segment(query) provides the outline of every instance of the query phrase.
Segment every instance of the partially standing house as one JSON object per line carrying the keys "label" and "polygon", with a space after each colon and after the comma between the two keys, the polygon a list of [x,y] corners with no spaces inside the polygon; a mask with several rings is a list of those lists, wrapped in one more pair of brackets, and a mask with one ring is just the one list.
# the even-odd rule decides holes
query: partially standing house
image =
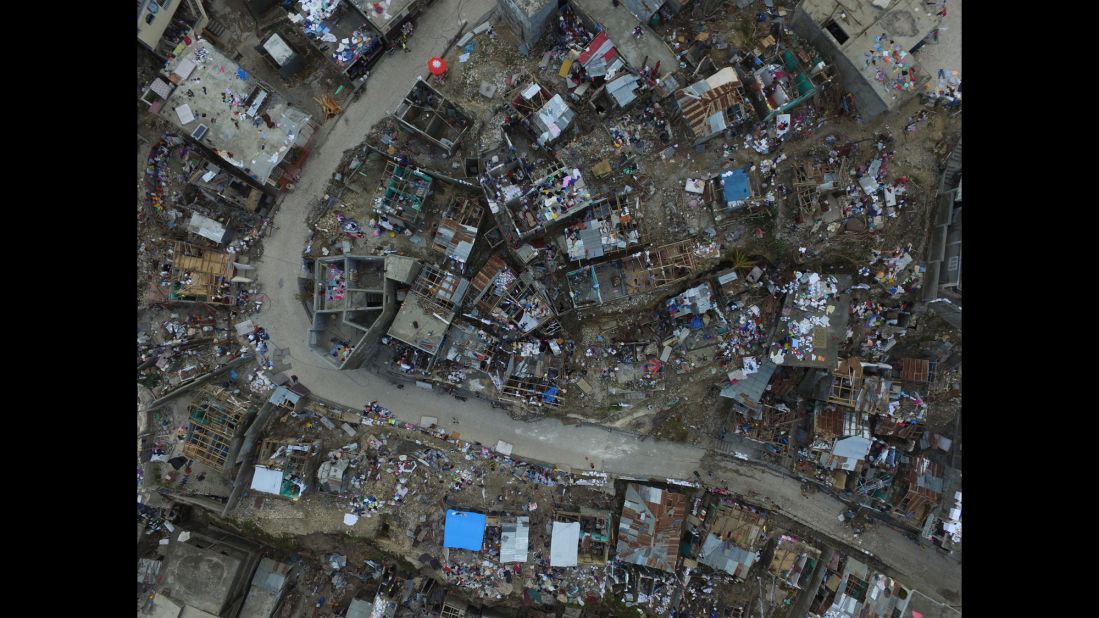
{"label": "partially standing house", "polygon": [[738,127],[749,119],[749,105],[746,99],[743,85],[734,67],[725,67],[709,77],[676,91],[674,100],[689,136],[695,145],[701,144],[724,134],[726,130]]}
{"label": "partially standing house", "polygon": [[188,408],[188,423],[184,440],[183,455],[202,462],[215,471],[230,473],[235,465],[235,458],[243,442],[243,434],[247,427],[247,421],[253,407],[248,400],[239,398],[223,388],[204,385],[199,395]]}
{"label": "partially standing house", "polygon": [[395,284],[385,276],[387,257],[344,255],[316,259],[315,265],[315,286],[313,300],[313,323],[309,333],[311,347],[337,369],[356,369],[369,358],[373,343],[379,339],[396,313],[395,300]]}
{"label": "partially standing house", "polygon": [[698,561],[718,571],[723,571],[740,579],[744,579],[756,560],[756,554],[765,538],[762,530],[767,519],[762,515],[739,506],[729,505],[722,505],[717,507],[708,519],[710,526],[698,556]]}
{"label": "partially standing house", "polygon": [[468,280],[449,272],[443,271],[425,264],[390,326],[388,335],[433,357],[439,352],[448,329],[462,303],[470,284]]}
{"label": "partially standing house", "polygon": [[545,146],[554,143],[571,125],[576,114],[560,94],[554,94],[544,87],[533,81],[517,91],[511,101],[511,107],[519,116],[519,122],[536,138],[538,145]]}
{"label": "partially standing house", "polygon": [[251,489],[258,492],[284,497],[296,502],[308,487],[307,481],[313,478],[319,456],[321,445],[320,441],[309,442],[291,439],[267,439],[261,444],[255,467]]}
{"label": "partially standing house", "polygon": [[478,232],[484,213],[484,209],[478,200],[456,197],[449,204],[438,225],[432,247],[435,252],[441,253],[449,260],[453,261],[460,270],[464,271],[467,263],[478,238]]}
{"label": "partially standing house", "polygon": [[397,108],[393,115],[401,127],[444,151],[449,158],[459,143],[470,130],[474,123],[473,118],[467,113],[418,76],[411,89]]}

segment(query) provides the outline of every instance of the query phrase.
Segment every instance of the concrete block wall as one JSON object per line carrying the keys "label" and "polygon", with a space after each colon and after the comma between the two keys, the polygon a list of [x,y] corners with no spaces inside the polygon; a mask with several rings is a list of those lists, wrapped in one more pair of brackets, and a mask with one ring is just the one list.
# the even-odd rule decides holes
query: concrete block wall
{"label": "concrete block wall", "polygon": [[860,116],[864,121],[871,120],[887,110],[886,104],[863,76],[859,69],[838,49],[835,43],[800,5],[795,11],[789,26],[799,36],[806,40],[820,52],[836,70],[840,78],[841,87],[854,95]]}
{"label": "concrete block wall", "polygon": [[546,27],[546,22],[555,16],[557,12],[557,0],[497,0],[498,13],[521,41],[519,50],[522,55],[527,55],[541,37]]}

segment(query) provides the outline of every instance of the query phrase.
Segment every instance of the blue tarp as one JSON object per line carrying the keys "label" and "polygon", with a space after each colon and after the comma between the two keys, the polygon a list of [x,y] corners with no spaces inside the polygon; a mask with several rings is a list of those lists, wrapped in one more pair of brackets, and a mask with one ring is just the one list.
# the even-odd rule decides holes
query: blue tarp
{"label": "blue tarp", "polygon": [[740,202],[748,199],[750,195],[748,173],[745,167],[740,169],[726,171],[721,174],[725,201],[727,204],[731,202]]}
{"label": "blue tarp", "polygon": [[555,402],[555,398],[558,392],[558,388],[552,385],[544,394],[544,402],[551,404]]}
{"label": "blue tarp", "polygon": [[480,551],[482,547],[484,532],[486,525],[486,518],[484,514],[452,510],[448,510],[446,514],[444,534],[444,548],[466,549],[473,551]]}

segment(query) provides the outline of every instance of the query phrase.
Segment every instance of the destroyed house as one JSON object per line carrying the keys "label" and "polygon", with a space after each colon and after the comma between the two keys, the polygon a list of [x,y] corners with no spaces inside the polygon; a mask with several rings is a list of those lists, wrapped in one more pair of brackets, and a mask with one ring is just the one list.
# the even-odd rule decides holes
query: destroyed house
{"label": "destroyed house", "polygon": [[908,458],[903,473],[895,480],[894,487],[896,491],[892,504],[894,513],[917,525],[925,520],[928,514],[941,503],[944,481],[944,467],[940,464],[924,457]]}
{"label": "destroyed house", "polygon": [[349,0],[350,4],[369,21],[372,26],[385,37],[386,42],[394,43],[399,40],[402,26],[417,17],[432,0]]}
{"label": "destroyed house", "polygon": [[465,267],[478,237],[478,230],[484,211],[478,200],[455,197],[451,202],[438,225],[432,247],[434,251],[457,263],[461,268]]}
{"label": "destroyed house", "polygon": [[320,441],[306,442],[298,440],[269,438],[261,443],[255,466],[251,489],[258,492],[285,497],[296,502],[307,488],[306,479],[313,477],[321,446]]}
{"label": "destroyed house", "polygon": [[424,139],[443,150],[448,156],[452,155],[462,138],[468,133],[474,122],[471,116],[432,87],[419,76],[409,92],[392,115],[404,129]]}
{"label": "destroyed house", "polygon": [[290,105],[273,87],[258,80],[246,70],[238,66],[207,42],[200,39],[166,64],[164,76],[172,89],[155,112],[179,128],[203,149],[244,172],[261,185],[269,184],[284,189],[293,182],[303,163],[316,128],[308,114]]}
{"label": "destroyed house", "polygon": [[553,94],[548,90],[535,82],[530,82],[527,86],[517,89],[510,103],[511,108],[518,114],[519,124],[532,134],[539,145],[545,146],[553,143],[568,129],[576,114],[560,94]]}
{"label": "destroyed house", "polygon": [[696,270],[695,254],[698,243],[691,238],[641,252],[620,259],[584,267],[567,273],[566,278],[574,307],[581,308],[606,304],[682,282],[689,278]]}
{"label": "destroyed house", "polygon": [[177,241],[173,246],[170,258],[161,274],[161,285],[150,290],[150,301],[155,302],[180,303],[202,303],[217,306],[233,306],[236,302],[233,283],[251,283],[252,279],[238,274],[238,270],[250,270],[255,267],[236,263],[234,254],[202,247],[189,243]]}
{"label": "destroyed house", "polygon": [[[386,180],[381,195],[375,199],[374,210],[378,217],[378,225],[390,231],[401,232],[406,229],[417,229],[425,205],[432,193],[433,178],[415,168],[400,165],[392,161],[387,161],[383,176]],[[365,170],[359,172],[365,174]]]}
{"label": "destroyed house", "polygon": [[746,90],[750,95],[760,118],[766,122],[800,105],[818,93],[821,87],[832,79],[832,75],[823,58],[811,47],[803,47],[796,39],[792,38],[783,45],[776,46],[770,56],[762,60],[762,66],[751,72],[747,82]]}
{"label": "destroyed house", "polygon": [[542,284],[530,277],[520,277],[514,280],[503,295],[495,297],[497,301],[488,314],[491,318],[504,325],[508,331],[516,330],[524,334],[531,333],[546,324],[555,317],[553,306],[546,297]]}
{"label": "destroyed house", "polygon": [[785,586],[801,589],[811,581],[812,575],[819,562],[821,551],[794,537],[783,534],[776,545],[768,570],[773,575]]}
{"label": "destroyed house", "polygon": [[439,270],[429,265],[424,265],[390,327],[388,335],[433,356],[438,353],[442,345],[444,337],[469,287],[469,281],[455,274]]}
{"label": "destroyed house", "polygon": [[766,520],[764,516],[737,505],[719,505],[708,519],[710,527],[698,556],[698,561],[718,571],[722,571],[744,580],[748,571],[755,562],[760,543],[765,537],[763,530]]}
{"label": "destroyed house", "polygon": [[252,407],[248,400],[240,399],[222,388],[204,385],[192,404],[188,405],[188,422],[182,455],[200,461],[217,471],[231,471],[236,455],[242,443],[242,436],[246,428],[246,419]]}
{"label": "destroyed house", "polygon": [[738,407],[750,413],[751,418],[761,418],[763,406],[762,399],[773,376],[777,370],[777,366],[767,358],[761,363],[756,371],[749,373],[744,369],[737,369],[729,372],[729,383],[724,385],[720,392],[720,396],[734,400]]}
{"label": "destroyed house", "polygon": [[210,201],[224,203],[250,213],[256,213],[269,207],[271,201],[270,196],[261,189],[259,184],[249,178],[249,182],[240,179],[238,175],[212,161],[207,161],[205,165],[196,167],[189,179],[189,183],[195,187]]}
{"label": "destroyed house", "polygon": [[836,366],[839,347],[845,336],[849,316],[850,294],[845,291],[851,287],[852,279],[850,275],[826,276],[815,273],[797,273],[799,277],[786,286],[787,294],[781,313],[781,320],[770,348],[770,356],[775,364],[796,367],[830,368]]}
{"label": "destroyed house", "polygon": [[492,369],[492,365],[498,339],[475,324],[461,319],[456,319],[448,332],[446,344],[442,355],[447,360],[469,369],[490,373]]}
{"label": "destroyed house", "polygon": [[734,67],[725,67],[708,78],[676,91],[674,100],[689,135],[695,145],[704,143],[744,123],[749,118],[748,107],[744,94],[743,86]]}
{"label": "destroyed house", "polygon": [[[576,547],[573,564],[590,565],[605,565],[609,557],[612,528],[612,516],[610,512],[581,507],[578,511],[557,511],[554,515],[554,534],[557,534],[558,524],[575,523]],[[561,526],[562,540],[572,534],[572,528]],[[558,555],[570,553],[562,547]],[[551,561],[554,553],[551,545]],[[551,538],[551,544],[557,541]]]}
{"label": "destroyed house", "polygon": [[[374,24],[368,22],[369,17],[360,6],[354,3],[322,2],[300,2],[296,8],[297,12],[291,11],[289,19],[301,29],[306,37],[321,54],[329,58],[348,79],[353,80],[363,76],[380,58],[385,51],[384,38]],[[304,65],[305,59],[298,57],[284,44],[272,44],[268,39],[262,46],[280,68],[280,72],[284,77],[292,75]],[[353,5],[348,11],[347,4]]]}
{"label": "destroyed house", "polygon": [[835,589],[831,591],[832,603],[823,612],[830,618],[892,618],[896,616],[904,616],[911,600],[911,591],[896,581],[881,573],[875,572],[866,565],[851,557],[847,557],[842,573],[833,576]]}
{"label": "destroyed house", "polygon": [[831,159],[822,160],[810,159],[799,162],[793,166],[794,174],[794,190],[798,206],[798,222],[814,221],[819,215],[828,220],[837,220],[841,217],[846,201],[846,182],[849,178],[847,157],[840,157],[838,161]]}
{"label": "destroyed house", "polygon": [[[940,24],[941,18],[918,0],[898,0],[888,3],[872,0],[855,0],[845,4],[842,11],[837,11],[834,3],[827,0],[807,0],[798,5],[789,23],[792,30],[803,36],[834,63],[845,89],[854,95],[860,115],[868,121],[886,111],[896,109],[917,92],[921,92],[930,77],[913,55]],[[817,65],[817,52],[798,55],[802,67],[809,66],[810,76]]]}
{"label": "destroyed house", "polygon": [[616,555],[622,561],[670,572],[675,572],[688,501],[686,495],[651,486],[630,482],[627,486],[619,525]]}
{"label": "destroyed house", "polygon": [[317,258],[315,262],[315,285],[313,297],[313,323],[309,333],[310,347],[337,369],[353,369],[359,367],[366,358],[370,343],[378,339],[396,311],[394,299],[395,293],[394,284],[384,276],[387,257],[344,255]]}
{"label": "destroyed house", "polygon": [[568,391],[562,387],[566,383],[567,373],[564,367],[564,357],[558,357],[542,351],[538,340],[511,342],[514,350],[503,373],[504,380],[493,373],[493,379],[499,389],[498,398],[502,401],[537,407],[547,406],[558,407],[562,405],[564,396]]}
{"label": "destroyed house", "polygon": [[584,221],[566,226],[564,234],[565,247],[570,260],[590,260],[625,251],[639,242],[640,234],[637,216],[640,211],[639,199],[635,198],[634,206],[632,210],[629,203],[628,194],[615,194],[609,197],[599,199],[594,202]]}
{"label": "destroyed house", "polygon": [[551,157],[546,162],[545,167],[531,170],[531,181],[529,186],[511,206],[512,225],[521,238],[527,238],[588,208],[592,203],[592,196],[579,169],[569,169]]}

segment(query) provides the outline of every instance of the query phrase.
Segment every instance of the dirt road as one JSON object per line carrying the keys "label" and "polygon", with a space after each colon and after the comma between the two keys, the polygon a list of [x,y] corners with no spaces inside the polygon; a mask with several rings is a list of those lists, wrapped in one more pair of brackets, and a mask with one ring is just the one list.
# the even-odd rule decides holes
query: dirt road
{"label": "dirt road", "polygon": [[[346,111],[344,117],[326,124],[294,192],[286,196],[276,216],[274,233],[267,239],[257,275],[269,300],[255,321],[269,331],[276,346],[288,348],[287,360],[302,382],[320,396],[353,408],[375,399],[406,421],[417,422],[421,415],[436,416],[442,424],[451,425],[467,439],[493,445],[499,438],[513,444],[516,455],[582,468],[587,466],[586,456],[592,458],[598,468],[612,473],[690,479],[696,470],[713,470],[731,488],[741,493],[750,488],[770,497],[787,515],[829,535],[845,538],[836,518],[843,505],[820,493],[807,500],[801,497],[798,484],[783,477],[736,464],[702,465],[705,450],[677,443],[642,441],[632,434],[588,426],[566,426],[554,419],[525,424],[476,400],[465,402],[409,386],[399,391],[386,380],[364,370],[341,372],[333,370],[307,346],[308,317],[296,295],[305,233],[303,221],[310,208],[321,198],[345,151],[360,144],[371,126],[391,110],[426,66],[428,57],[438,54],[457,31],[461,18],[476,19],[494,5],[493,0],[440,0],[420,19],[411,52],[383,58],[373,73],[364,95]],[[937,598],[956,590],[960,598],[960,565],[916,545],[892,530],[881,529],[863,536],[863,546],[907,576],[907,583]]]}

